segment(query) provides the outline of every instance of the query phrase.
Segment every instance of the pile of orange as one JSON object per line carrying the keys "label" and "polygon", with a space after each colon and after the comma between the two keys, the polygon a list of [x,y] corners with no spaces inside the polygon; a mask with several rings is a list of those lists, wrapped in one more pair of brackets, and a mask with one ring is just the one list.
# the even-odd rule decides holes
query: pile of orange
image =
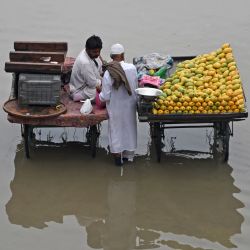
{"label": "pile of orange", "polygon": [[200,55],[191,60],[187,60],[182,62],[177,65],[175,73],[165,80],[167,81],[160,87],[163,93],[153,104],[152,114],[190,114],[210,114],[244,112],[245,110],[245,103],[241,81],[239,73],[232,51],[232,49],[228,43],[224,43],[219,49],[208,54]]}

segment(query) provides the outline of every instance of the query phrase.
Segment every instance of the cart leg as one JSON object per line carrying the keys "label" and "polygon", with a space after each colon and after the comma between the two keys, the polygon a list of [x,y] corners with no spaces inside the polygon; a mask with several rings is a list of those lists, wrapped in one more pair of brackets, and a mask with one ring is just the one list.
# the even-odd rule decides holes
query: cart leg
{"label": "cart leg", "polygon": [[221,150],[221,143],[219,139],[220,139],[219,135],[220,131],[220,127],[218,122],[215,122],[214,125],[214,137],[213,150],[213,154],[217,156],[218,152],[222,151]]}
{"label": "cart leg", "polygon": [[217,122],[215,123],[214,124],[214,139],[213,152],[215,157],[218,157],[218,153],[220,153],[223,157],[223,161],[226,162],[227,162],[229,155],[229,143],[231,132],[229,124],[229,122]]}
{"label": "cart leg", "polygon": [[21,124],[21,136],[24,137],[24,126],[25,125]]}
{"label": "cart leg", "polygon": [[154,131],[153,134],[155,147],[156,151],[157,161],[160,162],[161,160],[161,136],[162,132],[161,130],[160,123],[156,122],[158,123],[154,123],[154,128],[153,126]]}
{"label": "cart leg", "polygon": [[224,161],[227,162],[229,157],[229,143],[231,131],[230,133],[230,127],[228,122],[225,122],[223,125],[224,132],[223,139],[223,147]]}
{"label": "cart leg", "polygon": [[30,131],[28,130],[30,130],[29,125],[25,124],[23,125],[24,129],[24,136],[25,152],[26,158],[30,159],[28,158],[30,158],[29,145],[29,135]]}
{"label": "cart leg", "polygon": [[100,134],[99,130],[99,126],[97,125],[93,125],[92,127],[91,125],[88,131],[86,136],[87,138],[87,142],[90,146],[91,152],[92,157],[95,158],[96,154],[97,142]]}

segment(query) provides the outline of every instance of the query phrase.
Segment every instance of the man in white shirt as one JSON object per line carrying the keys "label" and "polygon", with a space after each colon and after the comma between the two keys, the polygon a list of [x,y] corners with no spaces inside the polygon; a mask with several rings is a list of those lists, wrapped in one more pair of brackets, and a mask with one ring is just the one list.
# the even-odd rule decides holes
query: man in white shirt
{"label": "man in white shirt", "polygon": [[70,80],[70,90],[71,96],[74,101],[77,101],[89,99],[94,100],[96,93],[96,88],[100,88],[101,84],[102,62],[100,58],[100,54],[102,47],[102,42],[100,37],[93,35],[87,39],[84,50],[80,52],[74,63]]}
{"label": "man in white shirt", "polygon": [[102,90],[99,96],[101,101],[106,103],[109,118],[108,123],[109,145],[111,153],[113,153],[115,157],[115,163],[117,166],[121,166],[125,160],[133,161],[134,153],[137,146],[137,131],[136,108],[136,95],[135,90],[138,86],[137,73],[135,66],[132,64],[124,62],[124,47],[120,44],[114,44],[111,48],[110,56],[114,60],[108,64],[107,69],[104,74],[102,84]]}

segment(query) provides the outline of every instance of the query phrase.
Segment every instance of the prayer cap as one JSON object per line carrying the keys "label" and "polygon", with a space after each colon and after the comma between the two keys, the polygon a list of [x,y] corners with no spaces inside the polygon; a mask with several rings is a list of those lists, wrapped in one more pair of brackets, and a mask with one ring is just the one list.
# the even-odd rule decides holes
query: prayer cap
{"label": "prayer cap", "polygon": [[111,47],[110,54],[113,55],[118,55],[124,53],[124,48],[121,44],[117,43],[118,44],[113,44]]}

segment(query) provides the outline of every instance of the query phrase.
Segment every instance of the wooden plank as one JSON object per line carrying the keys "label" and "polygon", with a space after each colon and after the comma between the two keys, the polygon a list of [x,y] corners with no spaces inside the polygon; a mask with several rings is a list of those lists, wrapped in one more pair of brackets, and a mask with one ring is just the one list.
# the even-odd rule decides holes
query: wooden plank
{"label": "wooden plank", "polygon": [[5,65],[5,70],[6,72],[25,73],[37,73],[56,74],[61,74],[62,70],[62,64],[41,63],[36,63],[20,62],[6,62]]}
{"label": "wooden plank", "polygon": [[10,61],[13,62],[43,62],[46,60],[46,56],[49,59],[48,57],[50,57],[50,61],[55,61],[59,63],[63,63],[65,60],[65,53],[63,52],[42,52],[24,51],[11,51],[9,55]]}
{"label": "wooden plank", "polygon": [[35,51],[54,52],[66,52],[68,48],[67,43],[68,42],[44,42],[32,41],[34,42],[26,41],[15,41],[14,44],[14,49],[17,51]]}

